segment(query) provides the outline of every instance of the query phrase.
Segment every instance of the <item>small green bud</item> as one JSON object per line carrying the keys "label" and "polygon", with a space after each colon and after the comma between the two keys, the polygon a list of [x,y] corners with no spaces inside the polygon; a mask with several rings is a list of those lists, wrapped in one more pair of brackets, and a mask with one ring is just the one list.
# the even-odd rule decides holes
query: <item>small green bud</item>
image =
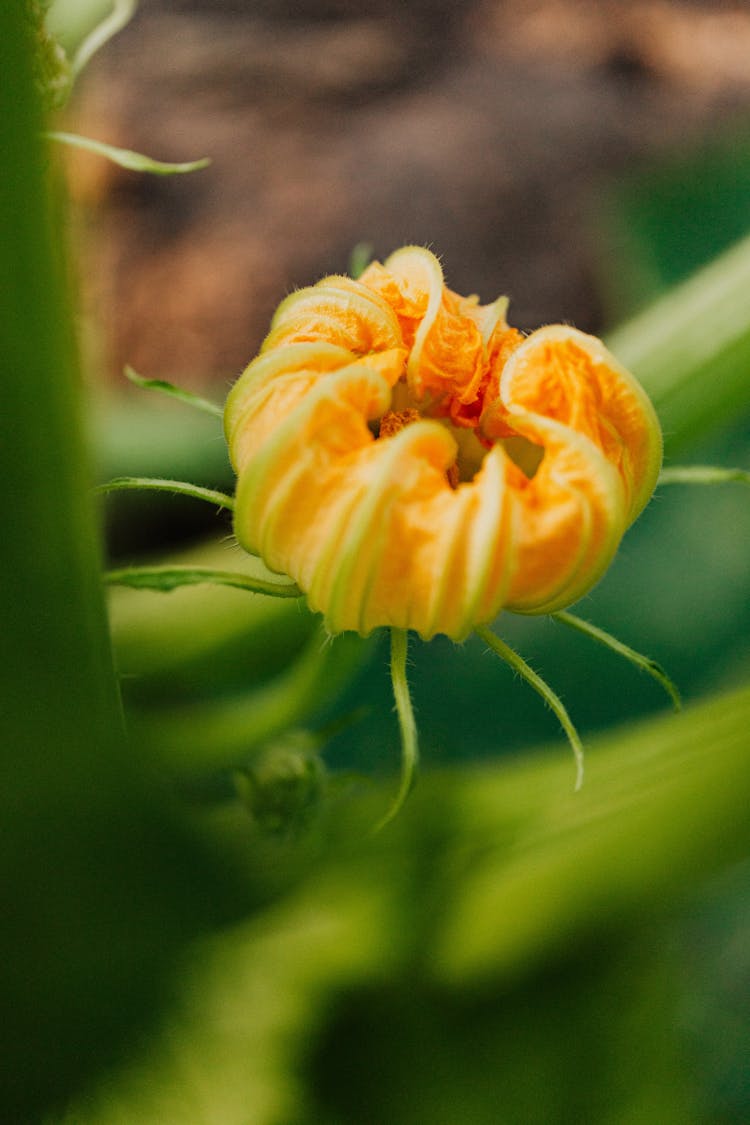
{"label": "small green bud", "polygon": [[303,830],[309,826],[320,807],[326,786],[326,769],[317,751],[319,740],[306,731],[291,731],[259,753],[248,767],[234,776],[238,794],[260,830],[270,835],[285,835]]}

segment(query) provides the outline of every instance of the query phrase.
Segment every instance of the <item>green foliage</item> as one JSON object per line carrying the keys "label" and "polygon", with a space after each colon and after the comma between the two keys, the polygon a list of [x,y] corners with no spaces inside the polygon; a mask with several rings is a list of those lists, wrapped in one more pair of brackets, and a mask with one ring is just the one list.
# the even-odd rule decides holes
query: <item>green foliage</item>
{"label": "green foliage", "polygon": [[[0,186],[0,329],[6,374],[2,440],[3,504],[0,790],[5,841],[1,862],[6,916],[0,942],[0,982],[4,1013],[2,1116],[10,1121],[117,1122],[332,1125],[363,1121],[434,1125],[596,1122],[605,1125],[736,1125],[746,1119],[747,1097],[727,1109],[701,1045],[721,1051],[716,1027],[747,1037],[741,960],[727,976],[745,1023],[722,1025],[702,995],[703,1045],[684,1031],[700,988],[684,974],[701,881],[748,855],[750,690],[716,691],[722,677],[748,682],[747,494],[730,488],[657,498],[586,613],[676,661],[688,681],[687,710],[587,739],[587,784],[575,795],[560,751],[499,763],[502,746],[517,748],[526,693],[502,685],[481,644],[416,646],[415,697],[431,763],[443,745],[451,769],[428,768],[400,816],[372,839],[392,785],[363,779],[363,763],[391,764],[399,725],[407,754],[400,794],[409,787],[417,749],[412,704],[406,692],[406,635],[394,639],[395,719],[377,641],[326,637],[291,585],[281,586],[253,559],[236,562],[226,545],[110,573],[114,662],[105,619],[95,521],[56,203],[49,197],[23,9],[3,4],[0,8],[0,135],[8,161]],[[664,413],[670,449],[688,445],[719,420],[747,412],[749,246],[746,241],[625,326],[613,344],[641,375]],[[150,407],[112,420],[104,459],[114,463],[111,489],[173,490],[229,507],[227,494],[170,478],[215,473],[215,430],[170,426]],[[589,663],[554,624],[503,621],[503,635],[544,656],[586,709],[617,702],[634,712],[627,667],[606,678],[607,651]],[[675,696],[658,665],[572,614],[557,619],[625,656]],[[694,467],[665,469],[661,483],[748,481],[747,471]],[[345,690],[373,708],[327,744],[326,720],[346,707]],[[487,633],[489,643],[568,717],[560,701],[505,642]],[[145,467],[127,463],[145,432]],[[137,381],[195,402],[161,380]],[[746,947],[750,924],[737,928],[736,948]],[[123,728],[118,686],[127,704],[128,735]],[[735,894],[748,898],[740,869]]]}
{"label": "green foliage", "polygon": [[136,1120],[171,1125],[189,1118],[231,1124],[374,1122],[489,1125],[587,1121],[661,1125],[703,1121],[695,1095],[696,1067],[678,1037],[676,947],[668,929],[696,878],[745,854],[750,840],[746,809],[750,791],[746,754],[750,692],[746,689],[595,742],[589,749],[587,785],[574,796],[558,755],[508,768],[426,773],[403,813],[379,837],[360,842],[381,795],[331,808],[329,839],[314,874],[257,918],[198,947],[185,967],[183,993],[165,1029],[124,1072],[109,1079],[90,1105],[78,1104],[68,1120],[78,1125]]}
{"label": "green foliage", "polygon": [[21,4],[0,4],[0,142],[5,160],[0,186],[0,332],[4,395],[0,440],[3,478],[0,631],[0,786],[4,840],[0,863],[5,911],[0,946],[0,992],[3,1012],[1,1112],[5,1121],[32,1121],[81,1087],[154,1018],[176,950],[220,913],[225,875],[194,840],[141,759],[126,742],[109,644],[100,576],[98,530],[94,520],[65,272],[58,233],[62,222],[56,200],[50,195],[41,137],[42,116],[33,85],[30,42]]}
{"label": "green foliage", "polygon": [[745,238],[696,274],[661,297],[608,337],[608,347],[638,376],[657,407],[665,434],[665,450],[669,456],[719,423],[747,409],[747,373],[750,366],[750,332],[746,296],[750,282],[750,237]]}

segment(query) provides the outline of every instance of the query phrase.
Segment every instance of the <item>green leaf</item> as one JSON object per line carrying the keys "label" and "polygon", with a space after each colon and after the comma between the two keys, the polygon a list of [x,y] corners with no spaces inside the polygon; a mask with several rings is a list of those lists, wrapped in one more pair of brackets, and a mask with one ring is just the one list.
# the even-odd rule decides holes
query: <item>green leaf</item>
{"label": "green leaf", "polygon": [[184,495],[209,502],[222,509],[233,510],[234,506],[234,498],[225,493],[186,482],[160,478],[126,477],[118,477],[96,487],[95,491],[99,493],[107,493],[124,490],[145,490],[164,491]]}
{"label": "green leaf", "polygon": [[[122,1121],[200,1119],[204,1107],[221,1105],[223,1125],[246,1123],[249,1104],[256,1123],[356,1121],[366,1095],[372,1120],[414,1125],[461,1121],[479,1125],[503,1123],[683,1125],[717,1118],[689,1112],[696,1055],[672,1055],[674,1031],[686,1009],[666,966],[672,961],[685,973],[674,934],[664,927],[706,875],[746,856],[750,840],[750,771],[747,767],[748,687],[591,742],[586,789],[572,795],[557,756],[427,773],[391,831],[361,843],[381,790],[333,812],[338,828],[308,877],[257,918],[201,944],[184,970],[176,1010],[162,1031],[90,1099],[73,1106],[65,1125],[118,1125]],[[239,850],[250,851],[238,819],[216,827],[224,844],[233,832]]]}
{"label": "green leaf", "polygon": [[190,162],[176,163],[157,161],[149,157],[131,150],[116,147],[109,144],[76,134],[58,131],[51,131],[44,134],[47,138],[70,146],[92,152],[105,158],[127,170],[162,175],[169,175],[189,173],[207,167],[211,162],[209,158],[204,158]]}
{"label": "green leaf", "polygon": [[676,484],[705,484],[710,485],[736,482],[750,484],[750,471],[739,468],[726,468],[710,466],[692,465],[684,466],[670,466],[662,470],[656,486]]}
{"label": "green leaf", "polygon": [[[177,588],[167,597],[145,597],[141,591],[120,586],[108,589],[108,609],[116,663],[129,711],[145,706],[172,704],[182,699],[193,703],[202,698],[249,691],[275,676],[296,659],[319,622],[302,600],[248,595],[229,586],[201,585]],[[219,538],[160,561],[162,566],[231,570],[271,581],[276,577],[257,560]]]}
{"label": "green leaf", "polygon": [[486,769],[469,779],[456,799],[464,811],[452,829],[468,847],[463,879],[449,920],[438,940],[437,967],[454,980],[518,974],[561,955],[571,945],[641,914],[648,906],[659,907],[711,871],[747,856],[750,839],[750,821],[746,815],[750,792],[746,736],[750,722],[750,686],[690,705],[681,713],[634,724],[591,741],[587,756],[587,785],[578,795],[566,794],[561,769],[548,760],[521,762],[516,770]]}
{"label": "green leaf", "polygon": [[[271,680],[241,693],[203,703],[190,699],[186,704],[155,709],[132,716],[133,725],[152,756],[178,777],[201,776],[243,765],[258,747],[296,726],[305,725],[335,700],[361,670],[363,663],[373,651],[373,642],[350,632],[331,638],[320,623],[309,635],[301,651]],[[371,809],[365,831],[371,831],[376,815]]]}
{"label": "green leaf", "polygon": [[104,579],[107,584],[163,592],[169,592],[185,585],[210,584],[228,586],[258,594],[286,598],[298,598],[304,595],[294,583],[277,583],[236,572],[208,568],[172,567],[142,567],[134,566],[105,572]]}
{"label": "green leaf", "polygon": [[560,611],[551,615],[552,619],[561,623],[591,638],[624,658],[654,678],[669,696],[676,710],[681,709],[681,701],[678,689],[669,677],[657,662],[639,653],[600,628],[568,612]]}
{"label": "green leaf", "polygon": [[223,407],[189,391],[181,388],[165,380],[142,377],[129,366],[125,366],[124,373],[129,381],[141,389],[154,390],[179,400],[203,412],[219,418],[223,418]]}

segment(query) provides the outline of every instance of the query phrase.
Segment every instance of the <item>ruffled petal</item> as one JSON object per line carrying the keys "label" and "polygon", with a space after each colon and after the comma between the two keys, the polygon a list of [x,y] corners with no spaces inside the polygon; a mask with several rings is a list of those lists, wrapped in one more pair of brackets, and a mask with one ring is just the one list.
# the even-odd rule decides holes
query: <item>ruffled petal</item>
{"label": "ruffled petal", "polygon": [[541,329],[525,339],[506,322],[507,300],[484,306],[447,290],[437,258],[422,248],[407,247],[366,269],[360,281],[335,276],[291,295],[278,309],[260,354],[246,369],[227,400],[225,422],[231,457],[239,476],[234,527],[242,545],[261,555],[270,568],[293,577],[333,633],[352,629],[365,635],[382,625],[416,630],[426,639],[440,632],[458,640],[505,608],[522,613],[548,613],[575,602],[600,578],[614,556],[624,531],[651,495],[661,461],[661,433],[652,407],[639,385],[596,339],[561,325]]}

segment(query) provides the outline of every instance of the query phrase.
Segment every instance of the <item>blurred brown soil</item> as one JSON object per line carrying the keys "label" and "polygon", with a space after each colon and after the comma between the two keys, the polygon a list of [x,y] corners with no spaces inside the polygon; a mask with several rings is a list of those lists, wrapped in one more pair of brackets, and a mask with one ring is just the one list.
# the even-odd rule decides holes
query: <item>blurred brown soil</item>
{"label": "blurred brown soil", "polygon": [[346,268],[353,245],[368,240],[381,258],[403,243],[428,244],[441,255],[450,286],[488,301],[503,291],[511,295],[511,321],[523,328],[562,319],[596,331],[602,319],[594,278],[602,253],[593,220],[613,182],[670,149],[698,145],[750,110],[750,8],[745,4],[652,0],[630,3],[607,0],[490,0],[476,3],[319,0],[256,3],[226,0],[143,0],[136,20],[94,62],[67,123],[83,133],[169,160],[212,157],[209,170],[170,179],[125,173],[93,157],[76,157],[71,168],[73,190],[87,234],[83,272],[86,303],[103,341],[98,364],[111,374],[128,362],[147,375],[227,383],[255,352],[276,304],[290,289]]}

